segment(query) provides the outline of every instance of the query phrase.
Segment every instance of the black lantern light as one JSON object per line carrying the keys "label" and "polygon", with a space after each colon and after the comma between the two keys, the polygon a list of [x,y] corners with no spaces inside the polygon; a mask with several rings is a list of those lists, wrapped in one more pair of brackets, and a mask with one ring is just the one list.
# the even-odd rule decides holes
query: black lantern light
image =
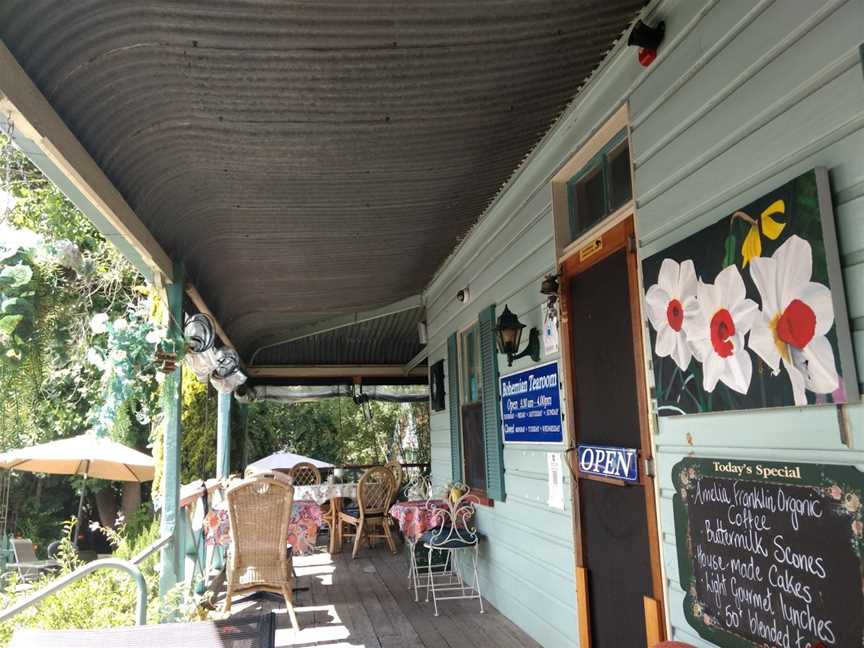
{"label": "black lantern light", "polygon": [[529,342],[525,349],[519,354],[518,350],[521,342],[522,332],[525,327],[519,320],[505,304],[504,310],[497,320],[497,343],[499,352],[508,356],[508,366],[512,366],[513,361],[529,355],[536,363],[540,358],[539,331],[533,327],[529,330]]}

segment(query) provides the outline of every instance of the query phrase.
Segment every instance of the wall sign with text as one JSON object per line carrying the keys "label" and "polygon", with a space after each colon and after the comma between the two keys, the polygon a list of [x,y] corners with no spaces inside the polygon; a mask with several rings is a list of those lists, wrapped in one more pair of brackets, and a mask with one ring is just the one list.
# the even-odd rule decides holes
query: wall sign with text
{"label": "wall sign with text", "polygon": [[635,483],[639,481],[638,466],[638,451],[634,448],[627,448],[586,444],[579,444],[577,448],[579,473],[593,475]]}
{"label": "wall sign with text", "polygon": [[552,362],[500,377],[500,384],[502,430],[505,443],[563,443],[563,437],[559,384],[558,362]]}
{"label": "wall sign with text", "polygon": [[862,556],[864,552],[864,474],[850,466],[713,459],[684,459],[673,467],[674,509],[680,583],[685,592],[684,612],[689,624],[705,639],[724,648],[749,648],[757,646],[808,647],[858,647],[864,642],[864,595],[862,591]]}

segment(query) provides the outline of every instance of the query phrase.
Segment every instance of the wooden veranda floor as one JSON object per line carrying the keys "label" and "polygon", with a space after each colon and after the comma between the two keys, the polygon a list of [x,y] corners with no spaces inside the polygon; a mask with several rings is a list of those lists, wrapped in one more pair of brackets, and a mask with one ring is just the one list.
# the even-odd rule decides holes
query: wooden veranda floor
{"label": "wooden veranda floor", "polygon": [[295,607],[302,630],[294,634],[283,604],[275,597],[256,595],[234,599],[232,617],[275,610],[277,620],[276,647],[379,648],[532,648],[540,646],[484,600],[485,614],[480,614],[478,600],[449,601],[439,602],[439,617],[434,616],[431,601],[425,604],[423,595],[417,604],[407,586],[408,560],[403,547],[395,557],[380,546],[373,549],[364,548],[356,560],[351,560],[350,551],[332,556],[326,553],[294,558],[298,580],[296,586],[310,589],[295,593]]}

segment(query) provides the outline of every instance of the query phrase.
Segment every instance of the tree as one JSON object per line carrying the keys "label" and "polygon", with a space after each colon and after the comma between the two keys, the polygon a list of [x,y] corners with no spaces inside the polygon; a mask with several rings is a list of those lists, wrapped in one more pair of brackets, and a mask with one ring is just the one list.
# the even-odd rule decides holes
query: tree
{"label": "tree", "polygon": [[[0,183],[0,345],[0,450],[71,436],[92,429],[142,449],[148,442],[149,418],[157,405],[155,372],[150,360],[155,343],[149,313],[156,297],[140,275],[50,181],[5,137],[0,135],[0,155],[6,175]],[[46,507],[45,488],[51,488],[50,504],[63,503],[62,519],[67,515],[66,498],[58,495],[80,481],[60,478],[40,479],[32,475],[19,475],[13,482],[11,509],[19,527],[31,526],[29,520],[43,520],[39,506]],[[119,487],[102,482],[103,491],[98,498],[103,523],[113,515]],[[137,485],[125,487],[127,508],[135,504]],[[30,530],[41,534],[41,523]]]}

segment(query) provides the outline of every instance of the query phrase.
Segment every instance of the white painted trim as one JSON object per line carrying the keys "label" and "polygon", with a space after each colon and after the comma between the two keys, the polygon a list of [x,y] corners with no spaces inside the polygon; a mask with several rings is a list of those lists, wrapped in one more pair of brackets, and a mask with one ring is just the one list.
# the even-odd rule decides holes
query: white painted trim
{"label": "white painted trim", "polygon": [[4,43],[0,40],[0,113],[10,116],[16,130],[36,146],[46,157],[99,212],[110,225],[141,257],[153,273],[165,276],[169,281],[173,280],[173,264],[169,257],[97,164],[87,152],[18,63]]}
{"label": "white painted trim", "polygon": [[423,299],[421,294],[416,294],[390,304],[373,309],[346,314],[320,321],[298,329],[289,337],[279,341],[259,346],[251,356],[249,364],[253,364],[258,354],[263,350],[287,344],[320,334],[366,322],[422,307]]}
{"label": "white painted trim", "polygon": [[427,371],[425,367],[418,367],[406,373],[401,365],[269,365],[248,368],[247,372],[251,378],[341,378],[364,377],[399,378],[407,376],[418,377],[427,377]]}

